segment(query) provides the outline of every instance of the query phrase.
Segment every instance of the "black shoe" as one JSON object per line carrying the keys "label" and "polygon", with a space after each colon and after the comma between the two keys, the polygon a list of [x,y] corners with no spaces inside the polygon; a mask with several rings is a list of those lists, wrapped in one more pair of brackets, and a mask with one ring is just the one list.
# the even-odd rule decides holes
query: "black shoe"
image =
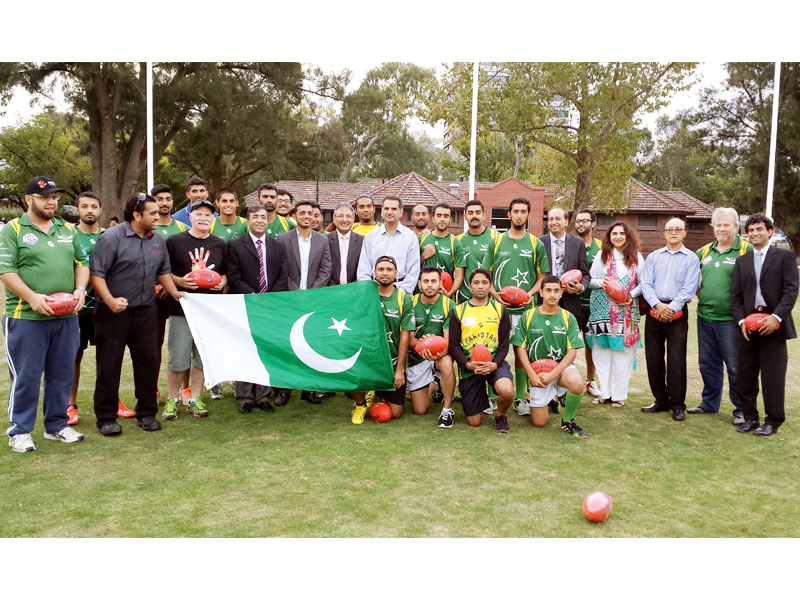
{"label": "black shoe", "polygon": [[676,421],[684,421],[686,420],[685,411],[681,409],[677,409],[672,412],[671,418]]}
{"label": "black shoe", "polygon": [[548,403],[548,410],[554,414],[559,414],[559,403],[555,398]]}
{"label": "black shoe", "polygon": [[317,399],[321,401],[326,399],[334,395],[336,393],[330,392],[314,392],[316,393],[312,393],[316,398]]}
{"label": "black shoe", "polygon": [[256,407],[266,412],[273,413],[275,412],[275,408],[272,405],[268,400],[265,400],[265,401],[256,405]]}
{"label": "black shoe", "polygon": [[153,417],[150,416],[142,418],[141,420],[137,420],[137,426],[141,428],[145,431],[157,431],[161,429],[161,424]]}
{"label": "black shoe", "polygon": [[768,424],[764,424],[753,431],[754,434],[758,436],[769,436],[776,432],[776,428],[773,428],[773,426]]}
{"label": "black shoe", "polygon": [[277,394],[274,402],[276,406],[283,406],[287,404],[289,400],[289,393],[281,392]]}
{"label": "black shoe", "polygon": [[315,392],[307,391],[302,391],[301,394],[301,399],[306,401],[311,404],[321,404],[321,399],[318,398]]}
{"label": "black shoe", "polygon": [[686,413],[691,414],[706,414],[706,411],[699,406],[695,406],[697,407],[689,408],[686,412]]}
{"label": "black shoe", "polygon": [[443,390],[442,392],[440,380],[438,378],[434,378],[434,383],[436,384],[436,388],[431,395],[431,402],[435,404],[442,404],[444,399]]}
{"label": "black shoe", "polygon": [[561,428],[562,430],[566,431],[575,437],[582,439],[588,438],[588,436],[576,423],[574,419],[570,421],[565,423],[562,419]]}
{"label": "black shoe", "polygon": [[566,406],[566,394],[559,396],[556,397],[558,401],[562,408]]}
{"label": "black shoe", "polygon": [[239,406],[239,412],[243,414],[248,414],[252,411],[253,407],[253,403],[252,403],[248,401],[243,403]]}
{"label": "black shoe", "polygon": [[659,406],[655,403],[651,404],[651,405],[641,408],[641,411],[645,413],[667,412],[670,408]]}
{"label": "black shoe", "polygon": [[111,423],[106,423],[99,428],[99,432],[104,436],[112,436],[121,434],[122,430],[121,426],[115,422],[109,422]]}
{"label": "black shoe", "polygon": [[759,427],[759,420],[745,420],[744,424],[737,428],[737,432],[744,433],[748,433],[755,430]]}

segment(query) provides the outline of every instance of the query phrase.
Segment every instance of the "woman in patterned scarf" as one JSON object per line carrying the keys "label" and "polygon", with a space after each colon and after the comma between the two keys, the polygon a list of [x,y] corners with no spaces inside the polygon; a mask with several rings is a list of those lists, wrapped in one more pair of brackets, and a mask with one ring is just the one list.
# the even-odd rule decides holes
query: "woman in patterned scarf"
{"label": "woman in patterned scarf", "polygon": [[[613,407],[622,407],[627,399],[630,374],[634,366],[636,349],[642,347],[639,332],[640,315],[638,301],[641,291],[639,276],[644,260],[638,249],[639,243],[636,235],[624,221],[616,221],[608,229],[603,240],[602,251],[597,254],[591,266],[591,278],[590,315],[587,327],[587,344],[591,347],[601,396],[593,400],[593,404],[602,404],[610,400]],[[604,282],[609,279],[618,280],[628,291],[628,301],[620,304],[611,299],[604,289]]]}

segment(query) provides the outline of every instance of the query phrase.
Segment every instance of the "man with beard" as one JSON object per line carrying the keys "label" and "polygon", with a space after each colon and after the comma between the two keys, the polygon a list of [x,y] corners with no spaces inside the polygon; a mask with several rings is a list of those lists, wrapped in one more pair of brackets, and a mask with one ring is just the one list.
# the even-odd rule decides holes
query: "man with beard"
{"label": "man with beard", "polygon": [[278,197],[278,191],[273,184],[263,184],[258,191],[258,202],[267,208],[267,226],[266,233],[269,237],[276,238],[281,234],[290,231],[296,227],[295,222],[287,216],[282,216],[276,212],[277,201]]}
{"label": "man with beard", "polygon": [[477,200],[470,200],[465,205],[465,219],[468,225],[468,231],[457,236],[464,250],[466,264],[462,286],[457,290],[456,303],[463,303],[472,297],[468,283],[469,277],[474,270],[481,267],[493,241],[498,234],[494,228],[487,228],[484,224],[484,209],[482,203]]}
{"label": "man with beard", "polygon": [[432,234],[421,234],[419,238],[422,266],[435,266],[439,272],[446,272],[451,276],[452,284],[449,291],[442,289],[442,294],[452,299],[463,283],[466,264],[465,253],[462,243],[457,237],[449,232],[452,210],[448,203],[439,203],[434,208],[434,225],[435,229]]}
{"label": "man with beard", "polygon": [[226,242],[236,238],[247,234],[248,230],[247,221],[242,217],[237,216],[236,211],[239,205],[238,199],[235,191],[229,188],[222,188],[217,191],[215,203],[219,211],[219,216],[215,218],[213,225],[212,223],[211,233],[222,239]]}
{"label": "man with beard", "polygon": [[291,217],[293,210],[293,196],[289,191],[282,189],[277,190],[276,213],[280,216],[287,218],[292,221]]}
{"label": "man with beard", "polygon": [[380,226],[380,223],[376,222],[374,216],[375,210],[374,203],[371,197],[364,195],[356,199],[355,205],[355,209],[358,220],[352,227],[352,231],[363,236]]}
{"label": "man with beard", "polygon": [[413,208],[411,217],[413,226],[412,231],[419,237],[423,235],[427,235],[431,233],[429,228],[430,220],[430,214],[428,208],[422,204],[418,204]]}

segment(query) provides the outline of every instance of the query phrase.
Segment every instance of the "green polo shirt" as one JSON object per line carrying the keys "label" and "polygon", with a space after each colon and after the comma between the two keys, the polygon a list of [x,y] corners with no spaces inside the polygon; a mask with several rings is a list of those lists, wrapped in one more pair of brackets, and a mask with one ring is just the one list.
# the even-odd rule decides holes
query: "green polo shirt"
{"label": "green polo shirt", "polygon": [[172,235],[186,231],[190,228],[177,219],[173,219],[169,226],[157,225],[155,231],[157,232],[165,239]]}
{"label": "green polo shirt", "polygon": [[[104,228],[99,228],[98,233],[89,234],[83,233],[78,227],[74,227],[74,231],[86,253],[87,258],[87,262],[90,262],[93,251],[98,239]],[[90,282],[86,290],[86,297],[84,307],[78,312],[79,316],[84,316],[92,314],[94,310],[95,300],[95,291]]]}
{"label": "green polo shirt", "polygon": [[[72,292],[75,288],[74,268],[79,267],[89,267],[89,261],[72,225],[59,218],[53,218],[49,232],[45,233],[31,222],[26,213],[12,220],[0,231],[0,274],[13,272],[18,274],[25,284],[35,292],[48,295],[59,292]],[[6,317],[28,320],[44,320],[70,318],[75,315],[70,315],[59,317],[42,315],[32,309],[28,303],[7,288],[4,313]]]}
{"label": "green polo shirt", "polygon": [[267,225],[266,234],[274,239],[281,234],[296,228],[296,223],[293,219],[284,217],[276,214],[275,220]]}
{"label": "green polo shirt", "polygon": [[438,237],[433,234],[420,234],[418,237],[421,254],[427,244],[432,244],[435,248],[436,252],[433,256],[425,260],[422,266],[433,266],[442,271],[446,271],[454,278],[455,268],[465,268],[467,265],[464,248],[461,241],[453,234],[448,233],[443,237]]}
{"label": "green polo shirt", "polygon": [[221,238],[226,242],[244,235],[248,233],[248,226],[245,218],[237,216],[236,221],[232,224],[224,224],[221,222],[219,217],[215,218],[209,233]]}
{"label": "green polo shirt", "polygon": [[716,322],[733,320],[730,308],[730,295],[732,276],[735,262],[740,256],[752,251],[752,245],[738,236],[732,246],[724,252],[719,252],[717,248],[718,242],[716,241],[701,248],[696,252],[701,264],[701,282],[698,293],[698,316],[707,321]]}

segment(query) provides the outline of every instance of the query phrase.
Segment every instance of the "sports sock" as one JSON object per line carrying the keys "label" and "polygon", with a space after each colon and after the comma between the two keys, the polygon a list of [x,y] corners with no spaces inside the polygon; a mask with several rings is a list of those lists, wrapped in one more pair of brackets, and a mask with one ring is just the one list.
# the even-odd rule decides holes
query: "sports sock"
{"label": "sports sock", "polygon": [[515,399],[525,399],[528,385],[528,379],[527,374],[523,368],[514,368],[515,376],[515,390],[516,392]]}
{"label": "sports sock", "polygon": [[563,422],[567,422],[571,421],[574,417],[577,409],[583,395],[576,394],[572,394],[569,390],[566,394],[566,405],[563,412]]}

